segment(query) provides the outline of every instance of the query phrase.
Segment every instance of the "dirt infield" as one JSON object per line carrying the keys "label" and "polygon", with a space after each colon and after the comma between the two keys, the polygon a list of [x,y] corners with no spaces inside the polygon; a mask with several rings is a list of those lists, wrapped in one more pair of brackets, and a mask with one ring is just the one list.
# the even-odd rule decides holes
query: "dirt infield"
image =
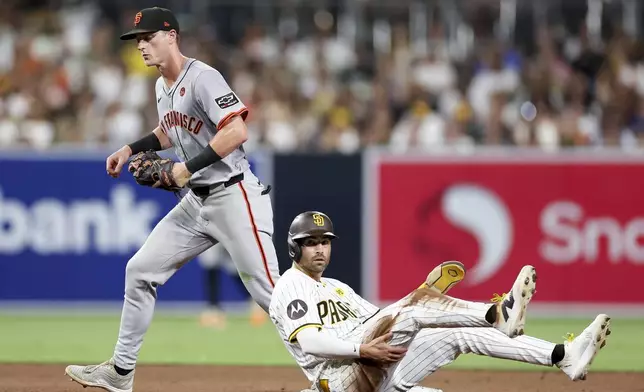
{"label": "dirt infield", "polygon": [[[307,387],[307,383],[301,371],[293,367],[244,367],[222,366],[142,366],[136,370],[135,392],[297,392]],[[644,391],[644,373],[590,373],[587,381],[574,383],[570,381],[560,372],[502,372],[480,371],[455,371],[443,370],[425,380],[424,385],[440,388],[447,392],[564,392],[593,392]],[[74,392],[87,391],[64,375],[64,365],[0,365],[0,392]]]}

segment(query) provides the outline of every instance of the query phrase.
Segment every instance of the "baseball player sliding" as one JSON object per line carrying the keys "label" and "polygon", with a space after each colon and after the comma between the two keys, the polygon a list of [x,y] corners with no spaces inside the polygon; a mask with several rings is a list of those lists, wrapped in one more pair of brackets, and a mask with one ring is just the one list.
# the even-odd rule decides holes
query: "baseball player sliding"
{"label": "baseball player sliding", "polygon": [[[271,201],[268,194],[270,187],[264,187],[250,169],[242,144],[247,140],[247,130],[244,121],[248,111],[218,71],[200,61],[183,56],[179,50],[180,26],[171,10],[156,7],[144,9],[135,15],[133,29],[120,37],[124,40],[135,39],[146,66],[156,66],[161,74],[155,86],[159,123],[158,127],[141,139],[118,150],[107,159],[106,168],[109,175],[117,178],[130,157],[134,154],[128,168],[139,184],[175,191],[187,187],[191,190],[156,226],[142,247],[129,261],[126,268],[125,297],[117,343],[111,359],[96,366],[68,366],[65,373],[84,386],[96,386],[112,392],[131,392],[133,387],[134,369],[144,336],[152,320],[158,287],[163,284],[185,263],[217,243],[221,243],[230,254],[246,287],[256,302],[267,312],[273,287],[279,276],[278,264],[272,238],[273,229]],[[174,147],[181,162],[161,158],[154,152]]]}
{"label": "baseball player sliding", "polygon": [[526,308],[536,288],[536,271],[531,265],[523,267],[508,294],[492,304],[470,302],[443,295],[463,278],[466,271],[459,262],[445,262],[433,270],[424,284],[399,301],[381,310],[362,298],[343,282],[321,276],[330,261],[331,241],[336,238],[331,220],[324,213],[311,211],[298,215],[291,224],[288,235],[288,244],[293,266],[282,275],[273,292],[269,313],[287,349],[303,370],[314,390],[326,392],[407,391],[436,391],[416,385],[427,376],[456,359],[460,354],[470,353],[546,366],[556,365],[572,380],[585,379],[589,366],[610,333],[608,316],[601,314],[576,338],[557,344],[524,335]]}

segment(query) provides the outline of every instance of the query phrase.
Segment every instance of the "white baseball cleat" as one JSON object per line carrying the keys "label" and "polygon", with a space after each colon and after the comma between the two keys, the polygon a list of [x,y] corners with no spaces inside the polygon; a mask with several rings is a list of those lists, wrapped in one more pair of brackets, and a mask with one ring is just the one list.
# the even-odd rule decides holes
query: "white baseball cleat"
{"label": "white baseball cleat", "polygon": [[497,303],[497,318],[495,327],[511,338],[524,334],[526,311],[527,306],[536,290],[536,283],[537,277],[535,267],[528,265],[522,268],[509,293],[500,296],[496,294],[492,301]]}
{"label": "white baseball cleat", "polygon": [[112,359],[97,365],[82,366],[78,365],[71,365],[66,367],[65,372],[72,380],[86,387],[96,387],[101,388],[110,392],[132,392],[133,388],[133,382],[135,370],[132,370],[128,375],[122,376],[117,373],[114,367],[114,361]]}
{"label": "white baseball cleat", "polygon": [[435,267],[428,275],[425,282],[419,287],[428,287],[433,290],[443,294],[445,294],[454,286],[464,279],[466,272],[465,266],[461,262],[455,261],[446,261]]}
{"label": "white baseball cleat", "polygon": [[580,335],[576,337],[572,334],[568,334],[567,340],[564,344],[565,350],[564,358],[555,365],[559,368],[574,381],[581,380],[585,380],[588,370],[599,350],[606,345],[606,336],[611,334],[610,327],[610,317],[604,314],[600,314],[595,319]]}

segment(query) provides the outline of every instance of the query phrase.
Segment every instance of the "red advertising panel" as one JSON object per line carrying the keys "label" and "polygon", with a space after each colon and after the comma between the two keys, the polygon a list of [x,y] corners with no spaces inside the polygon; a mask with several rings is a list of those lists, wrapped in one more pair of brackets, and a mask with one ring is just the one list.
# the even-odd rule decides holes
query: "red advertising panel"
{"label": "red advertising panel", "polygon": [[375,208],[375,258],[377,265],[375,300],[394,301],[417,286],[434,266],[445,260],[460,260],[469,268],[466,278],[451,294],[468,299],[489,300],[493,293],[508,291],[521,267],[526,264],[535,265],[539,276],[537,294],[533,301],[568,303],[613,302],[627,304],[644,304],[644,162],[521,162],[511,161],[396,162],[382,161],[376,166],[375,181],[377,192]]}

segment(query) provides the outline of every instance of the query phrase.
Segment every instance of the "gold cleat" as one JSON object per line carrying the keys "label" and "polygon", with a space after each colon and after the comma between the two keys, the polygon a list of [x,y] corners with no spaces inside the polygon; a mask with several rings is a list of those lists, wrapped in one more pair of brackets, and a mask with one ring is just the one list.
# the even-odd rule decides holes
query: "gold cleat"
{"label": "gold cleat", "polygon": [[435,267],[428,275],[425,282],[419,288],[427,287],[441,294],[446,294],[451,288],[464,279],[466,271],[465,267],[461,262],[455,261],[446,261]]}

